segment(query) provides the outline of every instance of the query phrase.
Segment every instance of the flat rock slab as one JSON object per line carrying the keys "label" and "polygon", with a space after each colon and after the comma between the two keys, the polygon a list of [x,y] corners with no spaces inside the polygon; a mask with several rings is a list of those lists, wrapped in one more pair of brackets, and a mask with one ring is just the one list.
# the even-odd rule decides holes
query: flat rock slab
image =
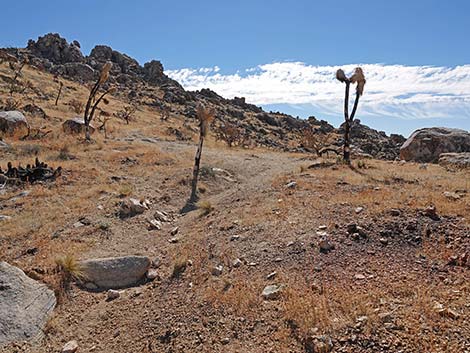
{"label": "flat rock slab", "polygon": [[21,269],[10,265],[5,262],[0,262],[0,347],[9,343],[18,341],[35,340],[42,338],[42,329],[48,319],[56,304],[56,299],[54,293],[47,286],[36,281],[27,276]]}
{"label": "flat rock slab", "polygon": [[134,285],[144,279],[146,273],[150,266],[151,262],[149,258],[144,256],[126,256],[124,257],[119,257],[95,259],[85,260],[80,262],[80,266],[84,274],[85,281],[94,283],[99,289],[112,289],[128,287]]}

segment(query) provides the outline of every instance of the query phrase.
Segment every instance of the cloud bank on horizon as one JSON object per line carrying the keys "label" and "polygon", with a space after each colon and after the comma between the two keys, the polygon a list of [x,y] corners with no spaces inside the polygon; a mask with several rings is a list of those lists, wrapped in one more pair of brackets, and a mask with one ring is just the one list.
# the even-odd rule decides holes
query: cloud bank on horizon
{"label": "cloud bank on horizon", "polygon": [[[404,119],[470,119],[470,65],[451,67],[417,66],[374,64],[352,65],[341,66],[348,75],[359,65],[364,69],[367,81],[364,95],[361,99],[361,117],[388,117]],[[344,94],[344,85],[335,80],[335,73],[339,66],[314,66],[299,62],[277,62],[262,65],[232,74],[222,74],[219,67],[194,69],[188,68],[165,71],[169,76],[179,82],[188,90],[211,89],[226,98],[245,96],[247,102],[259,105],[276,105],[283,104],[304,106],[311,105],[320,114],[334,116],[342,114],[342,101]]]}

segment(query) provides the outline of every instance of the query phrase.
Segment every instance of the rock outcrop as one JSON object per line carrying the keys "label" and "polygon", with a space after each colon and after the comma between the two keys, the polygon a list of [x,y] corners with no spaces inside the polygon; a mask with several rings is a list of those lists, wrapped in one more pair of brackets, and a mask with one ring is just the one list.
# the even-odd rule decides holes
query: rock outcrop
{"label": "rock outcrop", "polygon": [[443,153],[451,153],[470,152],[470,133],[464,130],[438,127],[432,128],[425,128],[417,130],[409,137],[400,149],[400,157],[402,160],[419,162],[424,163],[430,162],[433,163],[438,162],[439,156]]}
{"label": "rock outcrop", "polygon": [[5,262],[0,262],[0,347],[12,342],[41,339],[42,333],[42,329],[56,305],[56,299],[53,291],[49,290],[46,285],[40,283],[26,276],[24,272],[18,268],[10,265]]}
{"label": "rock outcrop", "polygon": [[120,257],[96,259],[85,260],[80,262],[80,266],[84,274],[86,281],[92,283],[101,289],[112,289],[129,287],[137,283],[145,278],[145,275],[150,266],[151,262],[148,257],[140,256],[126,256],[124,257]]}
{"label": "rock outcrop", "polygon": [[0,132],[7,136],[14,136],[12,135],[21,136],[26,136],[29,131],[29,125],[25,117],[21,112],[17,111],[6,111],[4,112],[0,112]]}
{"label": "rock outcrop", "polygon": [[[399,157],[400,148],[405,141],[403,136],[394,134],[387,136],[385,132],[375,130],[361,123],[359,119],[355,119],[351,126],[350,136],[353,149],[359,154],[364,153],[379,159],[393,160]],[[342,135],[344,134],[344,122],[339,128],[338,133]],[[342,138],[338,143],[338,145],[342,145]]]}
{"label": "rock outcrop", "polygon": [[40,57],[50,61],[54,64],[64,64],[72,62],[83,62],[85,58],[81,52],[79,43],[75,41],[70,44],[57,33],[50,33],[40,37],[39,37],[37,41],[31,40],[28,42],[27,49],[36,57]]}
{"label": "rock outcrop", "polygon": [[[81,134],[85,133],[85,126],[84,119],[80,117],[74,117],[76,118],[69,119],[65,121],[62,125],[62,127],[63,131],[67,134]],[[90,124],[89,129],[90,127],[90,134],[92,134],[95,132],[95,128]]]}
{"label": "rock outcrop", "polygon": [[444,153],[439,156],[439,162],[438,160],[439,165],[445,166],[446,167],[450,167],[458,169],[470,168],[470,152],[465,152],[461,153]]}

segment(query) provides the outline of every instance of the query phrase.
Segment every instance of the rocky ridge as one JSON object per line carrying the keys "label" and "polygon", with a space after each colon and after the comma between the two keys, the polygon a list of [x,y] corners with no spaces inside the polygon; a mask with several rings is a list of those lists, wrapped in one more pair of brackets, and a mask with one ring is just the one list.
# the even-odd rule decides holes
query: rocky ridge
{"label": "rocky ridge", "polygon": [[[26,48],[11,48],[2,50],[19,59],[27,59],[30,65],[62,77],[85,83],[97,78],[101,68],[108,61],[113,64],[108,84],[117,86],[118,94],[132,103],[140,105],[145,104],[161,110],[169,110],[174,114],[182,115],[188,118],[196,118],[196,106],[200,102],[213,107],[216,111],[216,124],[220,126],[228,123],[238,128],[241,132],[253,145],[286,150],[303,152],[308,150],[304,149],[300,141],[306,129],[312,129],[317,134],[332,136],[328,139],[329,144],[341,146],[341,127],[336,129],[326,121],[311,117],[305,120],[277,112],[266,112],[261,108],[246,102],[242,96],[227,100],[209,89],[203,89],[193,92],[187,91],[176,81],[167,76],[160,61],[153,60],[141,66],[136,60],[105,45],[96,45],[87,56],[82,53],[80,43],[75,40],[70,43],[58,34],[49,33],[34,40],[29,41]],[[353,146],[358,154],[384,159],[396,159],[399,155],[399,148],[404,138],[398,135],[387,136],[384,132],[380,132],[358,123],[352,129]]]}

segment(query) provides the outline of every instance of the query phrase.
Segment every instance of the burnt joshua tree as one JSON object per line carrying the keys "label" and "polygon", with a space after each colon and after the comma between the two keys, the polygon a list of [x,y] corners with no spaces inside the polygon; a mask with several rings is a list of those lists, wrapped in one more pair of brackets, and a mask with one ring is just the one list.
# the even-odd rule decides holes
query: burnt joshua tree
{"label": "burnt joshua tree", "polygon": [[110,88],[100,95],[97,94],[101,86],[108,80],[110,71],[112,64],[108,62],[103,67],[100,74],[99,78],[91,90],[89,97],[87,101],[84,113],[85,135],[86,140],[89,141],[91,140],[90,135],[90,123],[94,116],[96,110],[98,106],[102,101],[107,105],[107,101],[104,97],[108,94],[111,94],[115,92],[115,88]]}
{"label": "burnt joshua tree", "polygon": [[[364,88],[366,81],[364,76],[363,71],[360,67],[357,67],[354,72],[352,76],[348,78],[342,69],[339,69],[336,73],[336,79],[345,84],[344,114],[345,121],[344,128],[344,134],[343,155],[344,161],[349,164],[350,162],[350,131],[353,120],[356,113],[360,97],[363,93]],[[350,85],[356,83],[356,95],[353,108],[351,113],[349,116],[349,110],[348,106],[349,100],[349,93]]]}
{"label": "burnt joshua tree", "polygon": [[193,171],[193,176],[191,184],[191,194],[187,205],[189,208],[193,208],[198,199],[197,191],[197,187],[200,165],[201,158],[203,145],[204,140],[207,135],[209,129],[209,125],[213,119],[215,114],[213,109],[208,109],[201,105],[199,105],[197,109],[197,116],[199,120],[199,125],[200,129],[199,140],[197,151],[195,157],[195,161]]}

